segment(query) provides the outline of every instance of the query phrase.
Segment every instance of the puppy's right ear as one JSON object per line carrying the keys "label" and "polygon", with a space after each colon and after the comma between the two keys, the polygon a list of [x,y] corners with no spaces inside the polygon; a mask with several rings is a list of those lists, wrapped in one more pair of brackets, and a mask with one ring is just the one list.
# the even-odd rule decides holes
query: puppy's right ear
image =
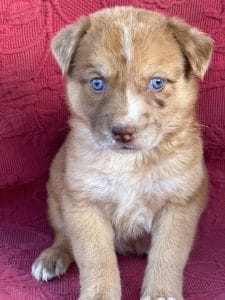
{"label": "puppy's right ear", "polygon": [[68,74],[69,72],[71,62],[75,54],[75,52],[81,40],[86,33],[87,30],[90,25],[90,22],[89,17],[82,17],[77,23],[70,25],[67,26],[57,33],[56,35],[53,39],[51,43],[51,49],[54,56],[56,60],[61,68],[63,75]]}

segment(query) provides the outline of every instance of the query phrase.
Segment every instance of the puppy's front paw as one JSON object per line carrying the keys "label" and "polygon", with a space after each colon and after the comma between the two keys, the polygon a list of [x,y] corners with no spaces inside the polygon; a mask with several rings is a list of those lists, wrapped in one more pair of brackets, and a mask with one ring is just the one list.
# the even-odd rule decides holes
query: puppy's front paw
{"label": "puppy's front paw", "polygon": [[68,267],[72,261],[72,256],[68,253],[65,251],[64,253],[61,249],[50,247],[43,251],[40,255],[35,261],[32,266],[32,273],[33,277],[39,281],[41,280],[46,281],[50,280],[61,275],[65,273]]}
{"label": "puppy's front paw", "polygon": [[107,286],[105,285],[104,287],[97,284],[97,286],[93,286],[93,288],[90,288],[90,285],[88,291],[83,291],[79,297],[78,300],[121,300],[121,290],[120,286],[116,286],[112,287],[113,283],[111,285]]}
{"label": "puppy's front paw", "polygon": [[[163,293],[157,295],[155,294],[148,295],[144,294],[145,295],[141,296],[140,300],[184,300],[183,296],[182,295],[178,296],[173,296],[170,294],[165,293],[161,294]],[[166,294],[167,296],[164,295]]]}
{"label": "puppy's front paw", "polygon": [[[142,288],[141,296],[140,300],[184,300],[183,296],[182,295],[182,283],[180,280],[174,281],[176,280],[170,281],[168,280],[163,278],[159,278],[154,283],[146,277],[144,282]],[[147,281],[146,278],[148,279]]]}
{"label": "puppy's front paw", "polygon": [[139,300],[180,300],[178,298],[172,297],[154,297],[148,296],[144,296]]}
{"label": "puppy's front paw", "polygon": [[120,300],[121,298],[121,296],[119,295],[108,295],[104,294],[100,295],[102,294],[94,295],[95,294],[91,295],[86,295],[86,294],[84,295],[79,295],[81,296],[77,299],[80,300]]}

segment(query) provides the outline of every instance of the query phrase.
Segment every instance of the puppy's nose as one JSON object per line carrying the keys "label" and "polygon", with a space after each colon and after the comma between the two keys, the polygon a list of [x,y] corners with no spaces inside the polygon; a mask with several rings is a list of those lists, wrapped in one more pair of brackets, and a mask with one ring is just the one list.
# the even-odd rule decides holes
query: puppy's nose
{"label": "puppy's nose", "polygon": [[133,127],[125,126],[113,126],[112,129],[112,135],[113,139],[117,141],[118,142],[124,143],[128,143],[132,141],[134,138],[134,133],[135,131]]}

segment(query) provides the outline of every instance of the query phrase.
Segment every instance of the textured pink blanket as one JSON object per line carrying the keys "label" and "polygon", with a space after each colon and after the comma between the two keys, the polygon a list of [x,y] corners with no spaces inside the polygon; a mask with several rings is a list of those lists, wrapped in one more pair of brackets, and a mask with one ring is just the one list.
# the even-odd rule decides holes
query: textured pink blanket
{"label": "textured pink blanket", "polygon": [[[73,265],[65,276],[47,283],[39,283],[32,278],[30,272],[32,262],[42,249],[51,243],[52,233],[48,225],[46,215],[46,199],[45,184],[50,163],[59,146],[63,140],[68,129],[66,123],[68,113],[63,99],[64,95],[61,74],[49,51],[49,42],[54,33],[61,27],[76,20],[80,16],[107,6],[122,5],[132,5],[161,11],[167,14],[180,16],[190,23],[209,33],[215,41],[215,50],[212,64],[200,89],[199,102],[199,118],[202,125],[205,148],[205,156],[210,176],[211,184],[210,199],[208,207],[202,218],[194,247],[185,271],[184,292],[187,300],[225,300],[225,0],[93,0],[1,0],[0,9],[0,300],[69,300],[76,299],[79,292],[78,269]],[[123,300],[138,300],[146,259],[142,258],[118,256],[123,288]]]}

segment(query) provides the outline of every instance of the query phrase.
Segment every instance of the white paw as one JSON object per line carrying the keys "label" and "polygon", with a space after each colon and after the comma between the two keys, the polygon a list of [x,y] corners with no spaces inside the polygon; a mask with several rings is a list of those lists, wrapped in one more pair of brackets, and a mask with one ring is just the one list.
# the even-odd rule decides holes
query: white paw
{"label": "white paw", "polygon": [[64,266],[60,257],[52,265],[46,264],[45,265],[45,260],[38,260],[32,264],[32,273],[33,277],[39,281],[47,281],[52,279],[56,277],[59,277],[66,272],[67,268],[67,266]]}
{"label": "white paw", "polygon": [[157,300],[176,300],[176,298],[172,297],[158,297]]}
{"label": "white paw", "polygon": [[176,298],[174,297],[159,297],[154,299],[150,296],[144,296],[143,298],[142,296],[140,300],[176,300]]}
{"label": "white paw", "polygon": [[43,251],[35,261],[32,266],[32,273],[33,277],[39,281],[41,280],[46,281],[50,280],[61,275],[65,273],[68,267],[71,263],[73,259],[73,258],[69,252],[61,249],[59,248],[49,247]]}
{"label": "white paw", "polygon": [[157,298],[157,300],[176,300],[176,298],[172,297],[161,297]]}

